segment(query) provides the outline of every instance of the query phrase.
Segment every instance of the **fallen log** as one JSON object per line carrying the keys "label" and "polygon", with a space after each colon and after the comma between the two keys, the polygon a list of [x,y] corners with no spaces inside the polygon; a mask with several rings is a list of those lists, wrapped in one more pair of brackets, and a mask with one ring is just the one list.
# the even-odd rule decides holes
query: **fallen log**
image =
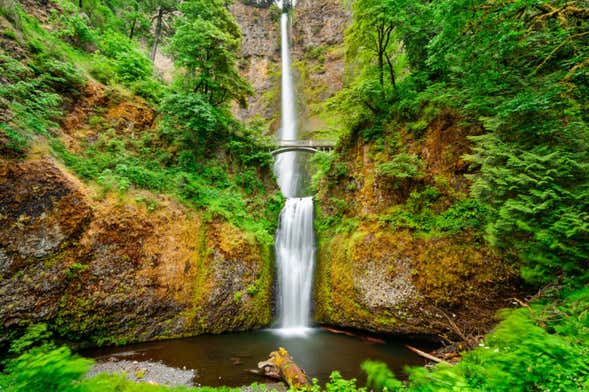
{"label": "fallen log", "polygon": [[385,342],[383,339],[362,335],[348,331],[341,330],[330,327],[320,327],[321,330],[332,333],[337,334],[342,334],[347,336],[359,338],[365,341],[372,343],[384,344]]}
{"label": "fallen log", "polygon": [[275,375],[269,374],[264,373],[264,371],[255,369],[247,369],[246,372],[263,377],[265,377],[273,379],[277,381],[282,381],[282,380],[279,376]]}
{"label": "fallen log", "polygon": [[424,358],[428,359],[437,363],[442,363],[446,364],[450,366],[454,366],[452,364],[440,358],[434,356],[409,345],[404,345],[406,348],[420,356]]}
{"label": "fallen log", "polygon": [[332,333],[337,334],[342,334],[353,337],[356,337],[357,335],[351,332],[337,329],[330,327],[320,327],[321,330]]}
{"label": "fallen log", "polygon": [[268,377],[285,381],[291,388],[297,389],[301,389],[310,385],[308,378],[305,373],[294,361],[285,348],[280,347],[279,350],[271,352],[268,360],[257,363],[260,370],[260,373]]}

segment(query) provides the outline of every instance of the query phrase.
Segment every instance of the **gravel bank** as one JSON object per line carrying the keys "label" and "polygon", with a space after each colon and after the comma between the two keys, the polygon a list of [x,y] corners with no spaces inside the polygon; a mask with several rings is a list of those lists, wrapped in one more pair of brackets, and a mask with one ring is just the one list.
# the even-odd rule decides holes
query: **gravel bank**
{"label": "gravel bank", "polygon": [[195,370],[189,369],[180,369],[168,366],[160,362],[142,361],[120,360],[113,357],[105,361],[96,363],[87,374],[87,377],[92,377],[101,373],[123,373],[127,374],[127,378],[132,381],[171,386],[194,386],[194,379],[197,374]]}

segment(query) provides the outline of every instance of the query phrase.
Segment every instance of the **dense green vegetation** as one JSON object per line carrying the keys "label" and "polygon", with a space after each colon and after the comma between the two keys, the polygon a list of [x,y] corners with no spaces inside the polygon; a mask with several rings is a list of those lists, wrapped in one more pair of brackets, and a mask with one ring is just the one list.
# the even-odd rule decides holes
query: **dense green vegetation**
{"label": "dense green vegetation", "polygon": [[[408,383],[400,383],[383,365],[369,364],[371,388],[417,391],[484,390],[488,391],[587,390],[589,377],[587,334],[587,279],[589,232],[588,220],[589,139],[588,114],[589,41],[586,3],[579,1],[519,1],[495,2],[451,0],[441,1],[357,0],[350,2],[355,19],[347,32],[346,44],[351,72],[346,88],[328,103],[328,108],[339,115],[345,129],[340,153],[315,157],[319,171],[313,181],[320,192],[330,181],[339,184],[350,175],[349,149],[362,144],[370,145],[378,179],[405,200],[376,218],[394,228],[410,229],[417,235],[445,236],[464,231],[480,235],[509,262],[518,263],[522,277],[532,287],[544,287],[529,307],[510,311],[480,347],[470,352],[454,367],[439,365],[431,369],[411,369]],[[463,129],[474,128],[469,173],[472,184],[470,194],[451,194],[443,177],[425,180],[424,164],[401,140],[421,141],[433,120],[448,113],[456,113]],[[330,213],[321,215],[316,228],[325,234],[333,230],[356,230],[358,220],[348,213],[355,201],[333,198],[326,201]]]}
{"label": "dense green vegetation", "polygon": [[[589,61],[589,10],[585,1],[543,0],[510,0],[503,2],[451,0],[352,0],[354,20],[347,33],[346,48],[354,70],[344,90],[327,104],[344,122],[343,144],[372,143],[383,157],[375,168],[379,179],[394,191],[424,179],[424,163],[402,145],[400,128],[419,140],[429,123],[445,109],[458,113],[464,125],[483,130],[471,139],[475,149],[469,158],[473,183],[470,195],[453,195],[451,206],[433,209],[445,186],[442,177],[409,192],[403,205],[377,218],[393,229],[408,228],[419,233],[443,235],[480,230],[486,241],[509,260],[519,264],[524,281],[535,287],[545,287],[529,306],[503,313],[503,320],[479,347],[466,354],[458,365],[410,369],[408,382],[401,382],[382,364],[367,362],[368,390],[451,391],[589,390],[589,291],[586,287],[589,255]],[[174,195],[211,215],[218,215],[256,234],[260,241],[269,245],[281,201],[261,179],[270,174],[270,159],[260,127],[247,127],[231,118],[230,104],[243,104],[251,89],[238,73],[236,56],[241,34],[223,0],[120,2],[114,0],[40,1],[50,31],[13,0],[0,0],[0,116],[0,153],[23,158],[40,136],[48,141],[53,153],[83,178],[120,193],[135,187]],[[121,391],[169,389],[130,383],[117,375],[82,379],[91,363],[54,344],[43,326],[35,326],[25,336],[15,340],[0,377],[0,390]],[[81,142],[80,151],[71,151],[60,137],[59,120],[81,96],[84,84],[93,79],[106,86],[109,100],[140,95],[157,114],[156,124],[138,135],[119,132],[105,119],[104,108],[94,108],[87,121],[100,136]],[[345,200],[333,199],[333,214],[321,217],[318,228],[324,233],[333,228],[353,231],[357,226]],[[160,44],[181,69],[172,84],[155,72],[145,46],[150,47],[152,59]],[[320,170],[314,179],[346,177],[346,158],[335,153],[314,158]],[[335,372],[330,383],[312,390],[349,391],[360,389],[354,380],[344,380]],[[149,27],[155,13],[155,34]]]}
{"label": "dense green vegetation", "polygon": [[[124,192],[133,187],[174,194],[212,216],[218,215],[255,234],[266,244],[270,243],[282,200],[278,194],[265,191],[275,186],[271,181],[271,158],[267,151],[268,140],[261,136],[263,130],[255,125],[249,128],[233,119],[229,107],[234,100],[243,103],[251,88],[237,73],[236,56],[241,37],[238,27],[222,1],[208,2],[196,1],[181,3],[181,18],[171,12],[177,7],[174,2],[158,1],[146,2],[52,1],[38,7],[54,28],[49,32],[17,2],[2,2],[3,30],[0,64],[4,82],[0,86],[0,110],[7,119],[0,126],[0,148],[5,155],[25,156],[37,134],[47,138],[55,153],[81,177],[98,182],[106,190]],[[158,115],[153,127],[131,135],[118,131],[106,116],[107,107],[95,107],[89,114],[86,126],[99,134],[98,140],[82,141],[82,151],[71,152],[62,141],[58,123],[70,107],[83,98],[84,84],[93,79],[107,85],[106,98],[110,101],[120,101],[134,94],[143,97]],[[165,42],[163,50],[175,59],[181,71],[171,85],[165,83],[139,44],[145,41],[153,43],[154,39],[146,23],[153,13],[169,27],[159,32],[159,40]]]}
{"label": "dense green vegetation", "polygon": [[[366,142],[394,138],[395,128],[389,124],[404,123],[417,136],[442,108],[450,108],[459,112],[467,123],[483,126],[484,134],[472,138],[475,144],[470,160],[475,170],[472,197],[489,208],[486,212],[486,238],[492,245],[508,254],[515,252],[520,260],[524,279],[535,284],[544,284],[564,274],[586,279],[588,252],[588,151],[587,100],[588,57],[587,9],[583,2],[547,1],[512,1],[499,3],[452,1],[356,0],[352,3],[355,19],[348,32],[347,47],[358,71],[344,91],[330,103],[343,116],[352,138],[362,137]],[[401,146],[390,160],[379,167],[380,172],[399,181],[409,176],[418,177],[418,165],[411,163]]]}

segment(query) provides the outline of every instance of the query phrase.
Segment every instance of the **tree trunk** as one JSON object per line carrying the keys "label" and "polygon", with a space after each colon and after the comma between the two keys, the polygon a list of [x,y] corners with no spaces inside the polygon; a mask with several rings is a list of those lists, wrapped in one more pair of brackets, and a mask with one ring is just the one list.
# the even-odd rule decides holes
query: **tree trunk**
{"label": "tree trunk", "polygon": [[378,61],[379,77],[379,81],[381,88],[383,91],[384,94],[384,65],[383,56],[384,56],[382,52],[379,52],[378,55]]}
{"label": "tree trunk", "polygon": [[396,82],[394,70],[394,67],[390,58],[388,54],[385,54],[389,69],[392,87],[395,89],[396,89]]}
{"label": "tree trunk", "polygon": [[133,18],[133,19],[129,35],[129,39],[132,39],[134,35],[135,28],[136,26],[137,18]]}
{"label": "tree trunk", "polygon": [[159,39],[161,34],[163,19],[163,17],[164,11],[162,7],[159,7],[157,18],[156,28],[154,36],[154,41],[150,57],[153,63],[155,60]]}
{"label": "tree trunk", "polygon": [[258,363],[258,367],[262,372],[266,376],[285,381],[291,388],[300,389],[310,386],[309,380],[303,370],[297,365],[284,348],[280,347],[278,351],[271,352],[268,360]]}
{"label": "tree trunk", "polygon": [[82,8],[83,4],[83,0],[79,0],[78,5],[80,9]]}

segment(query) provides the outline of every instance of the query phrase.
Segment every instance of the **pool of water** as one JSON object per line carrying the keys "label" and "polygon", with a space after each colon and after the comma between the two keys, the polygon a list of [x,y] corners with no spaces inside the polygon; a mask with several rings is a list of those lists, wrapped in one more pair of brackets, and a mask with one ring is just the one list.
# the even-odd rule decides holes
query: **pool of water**
{"label": "pool of water", "polygon": [[385,362],[398,376],[406,365],[420,366],[424,364],[423,360],[405,348],[400,342],[362,337],[329,332],[319,329],[313,329],[305,331],[298,330],[280,334],[280,330],[266,330],[216,335],[204,335],[188,338],[130,345],[119,347],[94,349],[82,354],[100,360],[115,356],[122,359],[160,361],[170,366],[197,370],[197,376],[193,382],[201,385],[216,386],[224,385],[231,386],[247,385],[256,382],[269,382],[266,378],[250,373],[247,369],[256,369],[259,361],[265,360],[270,352],[282,347],[287,349],[295,361],[309,376],[318,378],[321,383],[327,381],[332,370],[339,370],[345,378],[358,378],[361,383],[364,379],[360,366],[363,361],[370,359]]}

